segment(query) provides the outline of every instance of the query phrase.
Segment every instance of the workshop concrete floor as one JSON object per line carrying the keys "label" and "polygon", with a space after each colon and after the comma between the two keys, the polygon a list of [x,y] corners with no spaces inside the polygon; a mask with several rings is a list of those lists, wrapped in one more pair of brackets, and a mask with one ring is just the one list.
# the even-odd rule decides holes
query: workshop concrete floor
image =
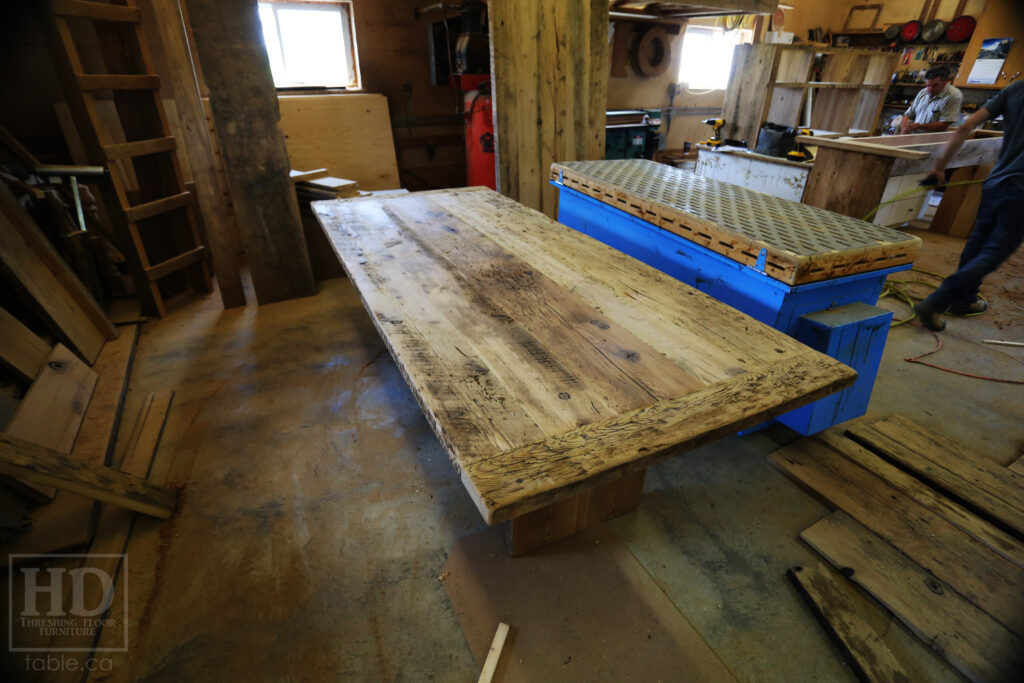
{"label": "workshop concrete floor", "polygon": [[[323,282],[317,297],[223,312],[212,296],[143,326],[127,410],[150,391],[172,388],[177,394],[159,454],[173,459],[170,479],[183,487],[178,515],[167,523],[139,518],[128,547],[129,653],[116,656],[110,681],[475,680],[479,671],[438,575],[455,541],[485,526],[346,279]],[[785,577],[786,568],[819,560],[796,536],[829,509],[769,466],[764,456],[795,435],[775,428],[744,438],[732,437],[651,467],[640,508],[609,524],[739,681],[856,680]],[[897,411],[1005,464],[1018,455],[1024,436],[1020,386],[963,378],[901,360],[933,346],[933,336],[914,325],[893,328],[871,407],[882,414]],[[1022,350],[981,345],[982,338],[1024,339],[1024,254],[985,287],[993,300],[992,316],[951,321],[936,362],[991,376],[1024,378]],[[957,680],[957,676],[884,611],[871,607],[869,618],[917,680]],[[927,246],[920,262],[927,269],[948,272],[962,242],[922,233]],[[549,680],[573,680],[570,668]]]}

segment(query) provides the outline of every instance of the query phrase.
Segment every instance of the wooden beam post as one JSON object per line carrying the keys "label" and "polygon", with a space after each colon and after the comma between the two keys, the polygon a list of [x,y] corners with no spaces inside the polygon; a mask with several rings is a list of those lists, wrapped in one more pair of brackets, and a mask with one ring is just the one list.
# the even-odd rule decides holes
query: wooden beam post
{"label": "wooden beam post", "polygon": [[165,73],[160,74],[165,82],[172,89],[179,123],[195,186],[195,193],[203,223],[222,302],[225,308],[245,306],[245,297],[237,258],[233,248],[227,224],[227,210],[225,198],[220,191],[219,179],[216,171],[213,150],[200,97],[197,78],[178,0],[144,0],[142,7],[147,10],[144,26],[163,47]]}
{"label": "wooden beam post", "polygon": [[210,90],[210,102],[239,223],[244,239],[257,300],[261,304],[315,294],[316,287],[304,238],[295,191],[289,176],[290,164],[283,135],[279,127],[280,112],[255,0],[188,0],[187,8],[204,77]]}
{"label": "wooden beam post", "polygon": [[491,60],[497,141],[498,191],[554,218],[558,199],[548,180],[550,165],[556,161],[600,159],[604,156],[609,60],[609,0],[568,0],[553,3],[542,0],[491,0]]}

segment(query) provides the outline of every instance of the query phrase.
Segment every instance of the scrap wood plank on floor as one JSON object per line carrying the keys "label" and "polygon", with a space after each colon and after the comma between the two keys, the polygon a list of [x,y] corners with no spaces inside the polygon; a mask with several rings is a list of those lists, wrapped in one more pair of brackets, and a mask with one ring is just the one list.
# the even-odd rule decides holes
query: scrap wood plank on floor
{"label": "scrap wood plank on floor", "polygon": [[525,557],[511,558],[504,551],[501,528],[490,528],[456,542],[440,576],[475,658],[482,665],[488,654],[496,628],[500,621],[517,626],[507,642],[495,679],[505,682],[561,679],[584,680],[647,680],[732,681],[734,677],[609,527],[602,525],[550,545]]}
{"label": "scrap wood plank on floor", "polygon": [[[3,431],[6,435],[42,446],[64,454],[71,451],[98,378],[97,373],[59,342],[51,351],[44,364]],[[6,478],[4,482],[22,492],[32,500],[49,503],[57,492],[54,488],[16,479]]]}
{"label": "scrap wood plank on floor", "polygon": [[875,631],[859,613],[853,601],[850,588],[822,564],[808,567],[793,567],[786,574],[840,649],[844,658],[862,681],[876,682],[909,683],[910,677]]}
{"label": "scrap wood plank on floor", "polygon": [[[175,392],[167,390],[146,395],[124,443],[119,469],[124,474],[147,479],[152,485],[161,486],[166,483],[166,468],[154,467],[157,451]],[[122,556],[125,552],[136,513],[115,505],[102,505],[96,534],[89,548],[88,566],[105,571],[114,582],[113,589],[120,580],[122,569]],[[66,656],[73,659],[85,659],[94,655],[91,651],[99,640],[101,625],[96,625],[83,633],[54,635],[49,642],[49,651],[64,651],[74,647],[78,652]],[[77,598],[86,606],[101,604],[103,596],[99,592],[105,588],[100,582],[91,581],[84,584],[85,595]],[[100,616],[104,623],[120,626],[125,615],[120,611],[118,602],[112,601],[108,612]],[[76,674],[71,667],[66,667],[52,679],[51,683],[78,681],[85,666],[79,666]],[[71,606],[72,595],[68,591],[63,597],[66,610]]]}
{"label": "scrap wood plank on floor", "polygon": [[5,365],[24,381],[32,382],[35,378],[50,352],[51,345],[39,337],[5,309],[0,306],[0,364]]}
{"label": "scrap wood plank on floor", "polygon": [[[131,372],[138,336],[138,325],[130,325],[123,329],[119,338],[106,344],[93,367],[97,375],[97,382],[69,457],[95,464],[108,464],[118,427],[124,398]],[[58,491],[52,501],[33,510],[31,530],[5,549],[10,553],[26,555],[51,553],[88,546],[96,529],[96,500],[66,491]]]}
{"label": "scrap wood plank on floor", "polygon": [[167,518],[174,512],[175,496],[173,490],[150,486],[144,479],[125,475],[111,468],[74,459],[55,450],[5,434],[0,434],[0,473],[51,486],[161,518]]}
{"label": "scrap wood plank on floor", "polygon": [[1024,476],[1017,473],[942,436],[900,415],[894,415],[874,422],[861,421],[846,428],[850,437],[945,493],[1004,526],[1017,537],[1024,539]]}
{"label": "scrap wood plank on floor", "polygon": [[800,537],[834,566],[882,603],[929,647],[940,655],[971,681],[1015,681],[1024,667],[1024,641],[984,611],[843,512],[837,511],[802,532]]}
{"label": "scrap wood plank on floor", "polygon": [[975,538],[955,526],[930,508],[920,503],[848,458],[832,444],[814,438],[800,440],[769,455],[769,462],[891,543],[902,552],[1018,634],[1024,634],[1024,569],[1012,563]]}

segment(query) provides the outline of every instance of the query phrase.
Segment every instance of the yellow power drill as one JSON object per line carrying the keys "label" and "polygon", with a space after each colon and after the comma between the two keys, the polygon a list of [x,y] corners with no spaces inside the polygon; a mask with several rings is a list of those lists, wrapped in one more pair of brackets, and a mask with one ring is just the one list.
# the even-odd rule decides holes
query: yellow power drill
{"label": "yellow power drill", "polygon": [[[787,159],[798,162],[809,161],[813,159],[812,155],[805,147],[803,143],[798,142],[796,148],[787,153]],[[796,130],[796,135],[813,136],[813,130],[806,128],[800,128]]]}
{"label": "yellow power drill", "polygon": [[715,148],[722,146],[724,144],[722,138],[721,140],[720,132],[725,123],[724,119],[718,118],[711,118],[703,121],[704,124],[709,125],[713,127],[713,134],[710,139],[703,141],[704,145]]}

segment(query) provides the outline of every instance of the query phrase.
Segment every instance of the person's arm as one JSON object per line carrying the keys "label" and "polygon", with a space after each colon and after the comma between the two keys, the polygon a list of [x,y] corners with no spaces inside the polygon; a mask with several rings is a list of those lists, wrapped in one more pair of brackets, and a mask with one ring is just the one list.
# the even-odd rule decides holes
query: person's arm
{"label": "person's arm", "polygon": [[930,174],[921,183],[925,185],[934,185],[942,182],[946,165],[962,145],[969,138],[976,127],[988,120],[991,116],[990,112],[983,107],[979,107],[962,125],[956,128],[953,136],[944,147],[940,156]]}
{"label": "person's arm", "polygon": [[944,132],[950,127],[951,121],[939,121],[931,123],[912,123],[909,127],[909,131]]}

